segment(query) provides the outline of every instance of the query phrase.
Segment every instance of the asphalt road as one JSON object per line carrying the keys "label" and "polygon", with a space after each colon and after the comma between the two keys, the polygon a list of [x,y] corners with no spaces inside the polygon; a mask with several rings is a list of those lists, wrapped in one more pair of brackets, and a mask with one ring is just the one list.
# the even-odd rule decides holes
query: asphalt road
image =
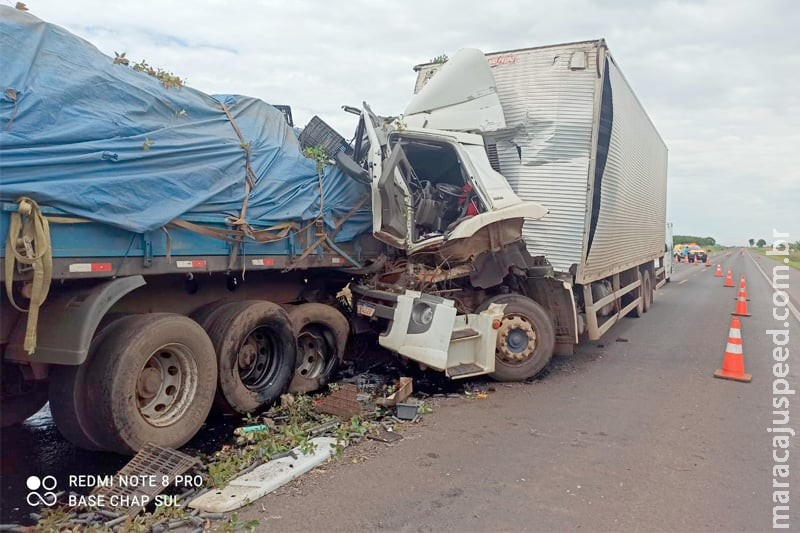
{"label": "asphalt road", "polygon": [[[261,528],[285,531],[358,530],[451,531],[765,531],[772,528],[772,440],[766,429],[772,426],[772,340],[764,331],[783,326],[772,318],[771,288],[747,253],[712,258],[733,269],[736,284],[742,272],[747,277],[751,317],[741,319],[746,370],[754,376],[750,384],[712,378],[725,350],[736,289],[723,288],[712,268],[681,264],[672,282],[657,292],[655,307],[641,319],[626,319],[612,329],[604,340],[582,346],[574,357],[556,359],[547,378],[529,384],[497,385],[485,400],[442,400],[424,422],[391,447],[372,444],[351,450],[345,459],[253,504],[239,515],[261,520]],[[800,531],[800,449],[795,438],[791,450],[791,512],[791,530]],[[800,321],[790,316],[791,352],[798,354]],[[791,397],[791,426],[800,429],[800,396]],[[789,381],[800,389],[798,355],[791,355]]]}

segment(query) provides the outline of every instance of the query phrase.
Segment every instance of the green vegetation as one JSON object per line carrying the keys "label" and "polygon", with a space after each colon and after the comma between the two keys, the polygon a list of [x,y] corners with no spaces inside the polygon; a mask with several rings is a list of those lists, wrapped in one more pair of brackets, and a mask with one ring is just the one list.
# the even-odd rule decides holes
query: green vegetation
{"label": "green vegetation", "polygon": [[244,531],[254,531],[260,526],[260,520],[250,520],[246,521],[239,518],[238,513],[234,512],[224,526],[225,533],[231,532]]}
{"label": "green vegetation", "polygon": [[127,57],[125,52],[121,53],[115,52],[114,64],[128,66],[138,72],[143,72],[159,80],[164,87],[168,89],[181,87],[185,85],[185,81],[173,73],[159,68],[153,67],[144,60],[137,63],[131,63]]}
{"label": "green vegetation", "polygon": [[318,172],[322,172],[322,171],[327,164],[329,164],[329,158],[325,150],[322,146],[310,146],[303,149],[303,155],[307,158],[314,160],[316,163]]}
{"label": "green vegetation", "polygon": [[717,241],[712,237],[704,237],[685,235],[673,235],[673,242],[675,245],[682,244],[688,244],[695,243],[703,248],[715,246]]}
{"label": "green vegetation", "polygon": [[[772,248],[759,247],[755,251],[761,255],[768,257],[776,261],[787,265],[797,270],[800,270],[800,241],[791,246],[789,255],[767,255],[766,252]],[[784,261],[788,256],[789,262],[785,263]]]}
{"label": "green vegetation", "polygon": [[218,452],[208,459],[208,486],[219,488],[223,487],[231,480],[247,468],[255,464],[269,461],[272,457],[281,455],[297,447],[304,453],[309,454],[314,452],[313,444],[310,440],[312,430],[322,424],[335,423],[335,427],[331,430],[337,440],[335,447],[337,456],[343,452],[345,443],[355,436],[362,436],[375,427],[374,423],[362,420],[357,416],[345,422],[331,415],[322,415],[316,412],[314,405],[315,396],[297,395],[291,403],[275,406],[268,411],[265,417],[256,417],[249,414],[244,420],[245,425],[254,425],[263,424],[265,428],[247,433],[239,437],[235,446],[229,446]]}
{"label": "green vegetation", "polygon": [[429,63],[440,63],[438,64],[446,63],[449,59],[449,58],[446,54],[442,54],[430,59]]}

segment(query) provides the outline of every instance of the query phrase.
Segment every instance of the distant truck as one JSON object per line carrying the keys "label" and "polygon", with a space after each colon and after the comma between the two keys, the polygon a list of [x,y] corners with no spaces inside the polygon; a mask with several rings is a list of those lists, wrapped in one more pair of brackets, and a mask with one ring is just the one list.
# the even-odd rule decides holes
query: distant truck
{"label": "distant truck", "polygon": [[[6,240],[1,300],[2,425],[20,422],[49,400],[55,422],[64,436],[83,448],[132,453],[147,442],[176,447],[197,433],[213,404],[230,413],[246,413],[268,405],[287,389],[312,390],[327,383],[344,354],[349,335],[377,329],[379,344],[416,363],[457,378],[486,374],[503,381],[536,376],[555,353],[569,353],[581,338],[596,339],[627,313],[638,317],[650,307],[655,284],[664,277],[665,147],[601,40],[488,55],[467,49],[445,64],[420,66],[420,76],[442,69],[412,101],[404,117],[379,117],[364,103],[352,145],[317,120],[301,137],[320,165],[300,156],[300,145],[279,110],[245,97],[211,97],[189,88],[164,89],[159,82],[125,68],[81,40],[24,12],[0,6],[0,45],[15,52],[8,61],[13,103],[0,108],[1,233]],[[39,54],[70,57],[70,63],[40,62]],[[72,114],[49,113],[51,104],[61,110],[68,101]],[[70,69],[53,71],[51,64],[70,64]]]}

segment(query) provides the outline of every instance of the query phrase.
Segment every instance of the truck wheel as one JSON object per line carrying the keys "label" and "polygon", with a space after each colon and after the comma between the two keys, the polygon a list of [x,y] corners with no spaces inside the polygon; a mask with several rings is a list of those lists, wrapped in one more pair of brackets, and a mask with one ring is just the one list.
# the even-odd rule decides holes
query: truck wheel
{"label": "truck wheel", "polygon": [[309,392],[319,389],[329,382],[343,356],[349,333],[349,324],[344,315],[332,306],[318,303],[307,303],[289,308],[288,313],[297,341],[297,357],[294,375],[289,387],[290,392]]}
{"label": "truck wheel", "polygon": [[475,311],[480,312],[488,308],[491,303],[506,304],[498,334],[496,348],[495,373],[490,374],[492,378],[499,381],[520,381],[537,375],[550,362],[555,345],[555,333],[551,318],[541,306],[531,299],[520,295],[511,294],[496,296],[485,301]]}
{"label": "truck wheel", "polygon": [[207,331],[209,331],[214,321],[222,308],[230,302],[222,300],[217,300],[201,306],[190,313],[189,317],[196,322]]}
{"label": "truck wheel", "polygon": [[[622,306],[624,307],[628,305],[641,295],[643,295],[643,276],[641,271],[637,271],[638,280],[640,283],[639,287],[622,296]],[[638,305],[630,311],[627,316],[638,318],[642,316],[644,312],[643,296],[639,301]]]}
{"label": "truck wheel", "polygon": [[63,437],[78,447],[87,450],[104,450],[102,439],[98,429],[94,429],[93,412],[87,405],[87,392],[89,388],[87,378],[90,366],[97,356],[98,347],[108,335],[120,329],[124,324],[123,315],[109,316],[105,324],[101,323],[99,331],[93,339],[86,359],[82,365],[51,365],[49,376],[50,380],[49,395],[51,413],[56,426]]}
{"label": "truck wheel", "polygon": [[177,314],[157,313],[131,316],[119,322],[119,326],[99,343],[95,357],[90,364],[88,379],[94,386],[88,389],[87,405],[91,405],[99,440],[105,449],[125,454],[135,453],[146,443],[150,442],[167,447],[179,448],[195,435],[205,420],[213,402],[217,376],[216,359],[212,343],[203,329],[193,320]]}
{"label": "truck wheel", "polygon": [[653,287],[652,278],[651,274],[649,270],[642,271],[642,309],[644,313],[648,312],[652,304],[654,292]]}
{"label": "truck wheel", "polygon": [[16,389],[23,379],[19,365],[11,363],[3,363],[3,398],[0,407],[0,427],[7,427],[21,423],[41,409],[48,402],[47,384],[34,381],[30,384],[30,389],[23,393],[6,396],[6,383],[13,384]]}
{"label": "truck wheel", "polygon": [[227,304],[220,311],[209,330],[217,355],[219,370],[219,388],[217,392],[217,402],[225,411],[243,414],[250,412],[275,401],[286,389],[295,367],[297,349],[296,341],[288,315],[278,304],[260,301],[245,301]]}

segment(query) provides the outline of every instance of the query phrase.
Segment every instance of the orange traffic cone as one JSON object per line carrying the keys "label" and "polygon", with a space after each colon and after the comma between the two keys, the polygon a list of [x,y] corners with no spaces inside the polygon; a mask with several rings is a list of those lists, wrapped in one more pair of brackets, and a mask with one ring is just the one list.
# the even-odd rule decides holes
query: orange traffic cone
{"label": "orange traffic cone", "polygon": [[727,272],[724,284],[724,287],[734,287],[731,268],[730,270],[730,267]]}
{"label": "orange traffic cone", "polygon": [[706,263],[705,261],[705,266],[711,266],[710,259],[707,255]]}
{"label": "orange traffic cone", "polygon": [[734,299],[738,299],[740,297],[744,297],[746,301],[750,301],[748,294],[747,295],[746,283],[744,275],[742,275],[740,279],[740,280],[737,297]]}
{"label": "orange traffic cone", "polygon": [[688,264],[689,263],[688,256],[687,254],[685,257],[684,255],[684,263]]}
{"label": "orange traffic cone", "polygon": [[728,340],[723,360],[722,368],[714,372],[714,377],[733,380],[737,381],[748,382],[752,381],[752,375],[744,373],[744,359],[742,347],[741,328],[739,319],[734,316],[731,321]]}
{"label": "orange traffic cone", "polygon": [[715,273],[715,277],[723,277],[722,269],[721,268],[721,264],[717,264],[717,267]]}
{"label": "orange traffic cone", "polygon": [[739,289],[735,311],[731,315],[740,316],[752,316],[748,313],[746,292],[746,288],[740,285]]}

